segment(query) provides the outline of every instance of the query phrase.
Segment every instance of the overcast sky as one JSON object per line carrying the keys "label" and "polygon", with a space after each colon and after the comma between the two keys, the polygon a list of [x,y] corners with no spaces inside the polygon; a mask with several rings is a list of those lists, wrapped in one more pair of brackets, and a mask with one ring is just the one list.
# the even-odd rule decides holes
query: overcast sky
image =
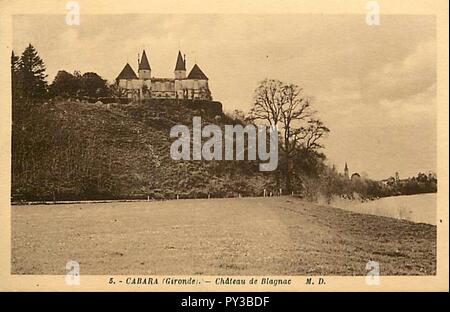
{"label": "overcast sky", "polygon": [[47,67],[48,78],[51,82],[58,70],[75,71],[94,71],[112,82],[128,61],[137,72],[137,55],[145,48],[154,77],[172,77],[178,49],[187,55],[188,71],[195,61],[210,79],[210,87],[215,100],[221,101],[226,112],[236,109],[248,110],[252,104],[253,90],[263,78],[273,78],[297,84],[313,99],[313,104],[331,131],[325,142],[328,161],[342,171],[346,160],[351,172],[365,173],[376,179],[391,176],[397,171],[404,177],[415,175],[420,171],[436,171],[436,44],[435,19],[431,16],[383,16],[379,26],[367,26],[364,15],[110,15],[94,16],[82,15],[80,26],[67,26],[63,15],[41,16],[15,16],[13,49],[20,54],[28,43],[34,44]]}

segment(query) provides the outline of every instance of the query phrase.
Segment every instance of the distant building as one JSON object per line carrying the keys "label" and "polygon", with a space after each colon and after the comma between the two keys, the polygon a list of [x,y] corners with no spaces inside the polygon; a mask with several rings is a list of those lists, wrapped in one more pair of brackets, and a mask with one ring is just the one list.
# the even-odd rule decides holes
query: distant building
{"label": "distant building", "polygon": [[349,169],[347,163],[346,161],[344,169],[344,174],[345,178],[349,179]]}
{"label": "distant building", "polygon": [[390,177],[386,179],[384,179],[380,181],[382,185],[386,186],[390,186],[395,184],[396,181],[394,177]]}
{"label": "distant building", "polygon": [[361,177],[359,173],[356,172],[352,174],[351,177],[351,181],[357,181],[361,180]]}
{"label": "distant building", "polygon": [[151,67],[144,49],[141,59],[138,62],[138,76],[128,62],[115,80],[121,92],[123,92],[125,97],[132,98],[158,98],[181,99],[189,99],[212,100],[212,98],[208,83],[208,78],[196,63],[194,65],[188,75],[186,75],[186,58],[182,56],[181,52],[179,51],[174,71],[174,78],[157,78],[151,76]]}

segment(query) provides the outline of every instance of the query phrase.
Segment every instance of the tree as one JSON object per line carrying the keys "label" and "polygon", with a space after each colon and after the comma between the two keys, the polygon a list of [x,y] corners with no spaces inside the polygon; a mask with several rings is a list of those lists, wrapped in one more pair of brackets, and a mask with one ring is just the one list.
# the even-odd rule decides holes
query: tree
{"label": "tree", "polygon": [[320,143],[320,139],[329,133],[330,130],[326,127],[322,121],[318,119],[311,119],[307,121],[306,126],[301,126],[298,130],[294,135],[296,140],[301,143],[303,148],[307,150],[315,150],[325,147]]}
{"label": "tree", "polygon": [[244,111],[237,109],[235,109],[231,114],[231,118],[232,118],[241,122],[241,123],[245,123],[246,119],[246,117]]}
{"label": "tree", "polygon": [[212,99],[211,94],[208,88],[204,87],[201,87],[199,90],[199,99],[204,100],[210,100]]}
{"label": "tree", "polygon": [[17,73],[19,70],[19,57],[15,55],[14,51],[12,51],[11,56],[11,72],[13,73]]}
{"label": "tree", "polygon": [[[255,91],[255,101],[250,113],[251,119],[256,120],[263,120],[267,122],[278,129],[282,141],[279,145],[283,154],[281,170],[283,170],[287,192],[291,192],[291,177],[293,168],[292,159],[303,150],[314,151],[323,147],[320,143],[320,139],[324,137],[330,130],[319,119],[315,117],[316,113],[311,107],[311,101],[303,94],[303,90],[296,85],[283,83],[277,80],[266,80],[262,81]],[[314,153],[309,153],[309,155],[319,155]]]}
{"label": "tree", "polygon": [[67,97],[76,96],[79,91],[81,87],[81,77],[73,75],[64,70],[60,70],[55,77],[53,82],[50,86],[50,91],[53,96],[60,96]]}
{"label": "tree", "polygon": [[79,96],[81,95],[95,98],[109,96],[114,94],[114,90],[108,85],[106,80],[96,73],[92,72],[81,74],[78,70],[71,74],[64,70],[60,70],[55,77],[50,87],[51,94],[54,96],[71,97]]}
{"label": "tree", "polygon": [[92,72],[87,72],[82,75],[82,84],[81,88],[82,88],[83,95],[91,97],[95,97],[108,96],[109,90],[109,88],[105,79],[104,79],[96,73]]}
{"label": "tree", "polygon": [[[276,129],[278,129],[278,124],[280,120],[280,112],[282,103],[280,91],[282,87],[282,83],[280,81],[271,79],[266,79],[261,82],[255,91],[254,98],[254,102],[253,106],[250,111],[248,119],[250,121],[261,120],[267,122],[271,126]],[[276,171],[276,178],[277,190],[280,186],[280,182],[281,178],[279,166]]]}
{"label": "tree", "polygon": [[143,84],[142,89],[142,94],[144,98],[150,98],[151,96],[151,92],[147,85],[145,84]]}
{"label": "tree", "polygon": [[250,118],[254,120],[263,120],[276,128],[280,120],[280,112],[282,104],[281,93],[282,84],[280,81],[267,79],[262,81],[255,91],[255,100],[252,108],[250,111]]}
{"label": "tree", "polygon": [[15,55],[14,51],[12,51],[11,58],[11,76],[12,98],[14,103],[19,97],[20,99],[20,90],[19,86],[20,80],[19,82],[20,69],[20,65],[19,61],[20,61],[19,57]]}
{"label": "tree", "polygon": [[[109,85],[109,89],[108,93],[112,95],[111,96],[115,97],[122,98],[126,97],[127,94],[126,89],[122,88],[119,87],[117,83],[116,83]],[[149,93],[149,97],[151,97],[151,93]]]}
{"label": "tree", "polygon": [[46,96],[47,90],[46,74],[45,73],[46,68],[44,62],[39,56],[35,48],[30,43],[22,54],[18,66],[20,83],[16,86],[20,89],[18,91],[26,104],[29,104],[41,100]]}

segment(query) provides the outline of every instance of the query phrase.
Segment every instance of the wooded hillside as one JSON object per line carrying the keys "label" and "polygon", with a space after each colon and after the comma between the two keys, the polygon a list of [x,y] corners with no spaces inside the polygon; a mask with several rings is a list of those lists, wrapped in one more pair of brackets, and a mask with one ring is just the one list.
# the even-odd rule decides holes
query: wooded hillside
{"label": "wooded hillside", "polygon": [[60,101],[54,100],[43,104],[36,104],[18,109],[13,113],[12,144],[12,196],[17,199],[34,200],[72,200],[87,199],[138,198],[167,199],[179,197],[184,198],[225,197],[260,195],[264,187],[270,188],[274,186],[269,176],[258,171],[258,164],[244,161],[173,161],[170,156],[170,128],[176,124],[192,125],[192,116],[201,116],[205,123],[230,124],[237,122],[222,114],[217,115],[218,102],[209,103],[215,108],[209,110],[205,108],[208,103],[180,103],[173,100],[154,100],[139,104],[92,104],[75,101]]}

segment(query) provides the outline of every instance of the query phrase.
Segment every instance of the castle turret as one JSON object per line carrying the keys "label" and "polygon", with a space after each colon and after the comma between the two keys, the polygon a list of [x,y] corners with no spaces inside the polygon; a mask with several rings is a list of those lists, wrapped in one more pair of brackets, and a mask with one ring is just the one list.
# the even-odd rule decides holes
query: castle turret
{"label": "castle turret", "polygon": [[123,69],[118,76],[117,75],[116,81],[125,80],[129,80],[138,79],[138,78],[131,66],[130,66],[128,62],[124,67]]}
{"label": "castle turret", "polygon": [[188,94],[188,98],[197,99],[210,100],[212,99],[208,84],[208,78],[196,63],[190,72],[187,77],[186,81],[189,86],[191,90],[191,94]]}
{"label": "castle turret", "polygon": [[132,97],[133,95],[134,90],[138,89],[139,88],[139,84],[135,83],[138,82],[138,77],[130,65],[127,63],[116,79],[116,82],[119,88],[125,90],[125,96],[128,97]]}
{"label": "castle turret", "polygon": [[183,57],[180,51],[179,51],[178,55],[174,72],[175,78],[176,79],[182,79],[186,78],[186,62],[185,57],[183,60]]}
{"label": "castle turret", "polygon": [[188,79],[200,80],[204,80],[207,81],[208,79],[208,78],[200,68],[197,64],[195,64],[189,74],[187,78]]}
{"label": "castle turret", "polygon": [[151,79],[151,70],[149,62],[147,58],[145,50],[143,50],[143,52],[139,65],[138,71],[139,79]]}

